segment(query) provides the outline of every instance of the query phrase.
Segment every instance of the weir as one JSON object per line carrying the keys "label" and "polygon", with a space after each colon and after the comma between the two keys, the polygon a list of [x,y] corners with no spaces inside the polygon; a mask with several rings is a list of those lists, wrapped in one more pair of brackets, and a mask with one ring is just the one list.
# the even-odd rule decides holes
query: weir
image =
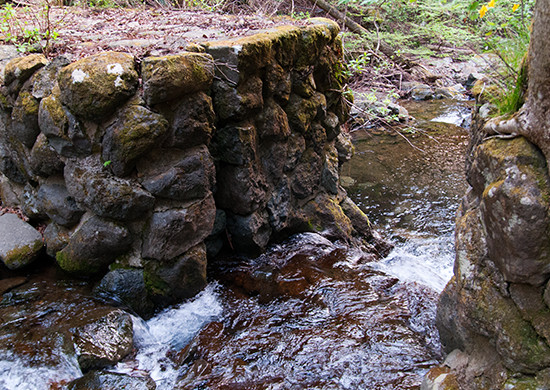
{"label": "weir", "polygon": [[[247,37],[190,45],[189,50],[162,56],[138,58],[131,54],[111,51],[98,53],[70,63],[63,56],[48,60],[40,54],[14,58],[6,64],[2,92],[0,141],[1,161],[0,195],[4,206],[20,207],[33,223],[43,225],[45,248],[62,269],[78,277],[105,275],[98,288],[104,294],[116,297],[142,316],[150,316],[155,309],[191,297],[206,286],[207,258],[215,256],[224,245],[242,254],[257,255],[266,249],[268,244],[300,232],[320,232],[329,239],[358,240],[374,252],[375,240],[367,216],[349,199],[339,183],[339,167],[352,156],[349,135],[341,129],[348,115],[341,41],[337,24],[326,19],[312,19],[307,26],[283,26]],[[3,259],[9,269],[25,266],[32,258],[23,261]]]}

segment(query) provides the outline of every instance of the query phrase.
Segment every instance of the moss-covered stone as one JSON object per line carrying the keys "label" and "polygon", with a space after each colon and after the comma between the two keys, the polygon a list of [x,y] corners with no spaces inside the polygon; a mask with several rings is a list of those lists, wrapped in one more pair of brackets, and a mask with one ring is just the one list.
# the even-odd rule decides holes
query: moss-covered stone
{"label": "moss-covered stone", "polygon": [[[295,211],[293,218],[297,220],[302,220],[302,227],[305,222],[309,231],[320,233],[324,236],[331,239],[342,239],[347,240],[351,237],[353,229],[351,221],[345,214],[336,198],[327,194],[320,194],[314,199],[310,201],[300,210]],[[296,224],[295,220],[292,224]]]}
{"label": "moss-covered stone", "polygon": [[483,277],[479,276],[474,292],[462,295],[460,299],[466,305],[466,309],[470,319],[470,325],[477,331],[485,331],[489,337],[493,339],[497,350],[504,364],[511,370],[531,374],[550,365],[550,349],[548,345],[537,333],[530,323],[524,320],[520,312],[512,300],[501,295],[488,276]]}
{"label": "moss-covered stone", "polygon": [[33,54],[23,57],[18,57],[11,60],[7,63],[4,72],[4,85],[6,85],[11,93],[16,94],[21,88],[24,82],[28,80],[37,70],[45,66],[48,62],[45,56],[41,54]]}
{"label": "moss-covered stone", "polygon": [[153,105],[162,102],[174,99],[183,95],[194,93],[199,91],[208,90],[212,82],[214,74],[214,63],[212,58],[209,54],[187,52],[185,53],[160,57],[149,57],[144,59],[142,63],[143,95],[145,100],[148,105]]}
{"label": "moss-covered stone", "polygon": [[158,305],[163,307],[193,296],[202,290],[207,285],[206,274],[206,268],[207,262],[205,245],[203,243],[191,248],[182,255],[170,261],[148,261],[145,265],[144,271],[146,288],[152,300]]}
{"label": "moss-covered stone", "polygon": [[36,141],[31,150],[29,161],[32,172],[35,175],[46,177],[58,174],[62,174],[63,170],[64,164],[60,157],[50,144],[46,136],[42,133],[40,133],[36,140]]}
{"label": "moss-covered stone", "polygon": [[60,72],[58,78],[62,101],[76,116],[87,119],[97,121],[111,114],[136,91],[138,84],[138,75],[134,66],[134,57],[128,53],[104,52],[80,60],[65,67]]}
{"label": "moss-covered stone", "polygon": [[324,102],[320,96],[316,94],[313,98],[305,99],[293,93],[290,97],[288,104],[285,108],[290,126],[292,130],[302,133],[306,133],[310,126],[313,120],[317,115],[319,110],[322,106],[323,102],[326,108],[326,99]]}
{"label": "moss-covered stone", "polygon": [[0,259],[8,269],[16,269],[24,267],[30,264],[37,258],[39,253],[43,246],[43,242],[40,233],[27,223],[21,220],[14,214],[5,214],[0,217]]}
{"label": "moss-covered stone", "polygon": [[85,131],[83,124],[63,106],[59,98],[53,95],[41,100],[40,103],[38,117],[38,122],[41,132],[47,137],[49,145],[61,156],[72,157],[80,157],[88,155],[92,149],[92,144]]}
{"label": "moss-covered stone", "polygon": [[263,81],[258,77],[252,76],[245,79],[236,87],[226,82],[219,80],[214,82],[213,89],[213,99],[215,111],[220,121],[235,120],[241,120],[245,118],[255,111],[259,110],[263,104]]}
{"label": "moss-covered stone", "polygon": [[487,233],[487,244],[489,257],[495,262],[507,281],[537,285],[545,283],[550,272],[550,219],[548,212],[550,205],[550,180],[547,173],[546,162],[539,150],[523,138],[510,140],[491,140],[478,147],[472,169],[471,181],[473,182],[475,192],[481,195],[481,207],[482,217]]}
{"label": "moss-covered stone", "polygon": [[28,91],[21,91],[18,96],[13,107],[12,113],[11,130],[11,134],[25,146],[30,149],[33,145],[40,131],[38,124],[38,119],[39,103],[37,99],[33,97]]}
{"label": "moss-covered stone", "polygon": [[117,176],[125,176],[131,173],[135,165],[136,160],[157,145],[167,132],[168,126],[167,120],[162,116],[149,110],[144,107],[136,105],[130,105],[123,110],[117,117],[113,123],[107,128],[103,142],[103,157],[104,161],[111,161],[110,168]]}
{"label": "moss-covered stone", "polygon": [[70,237],[66,246],[56,254],[56,261],[62,269],[80,276],[90,275],[104,270],[121,254],[129,250],[132,240],[129,230],[125,226],[96,217],[92,217],[81,224]]}

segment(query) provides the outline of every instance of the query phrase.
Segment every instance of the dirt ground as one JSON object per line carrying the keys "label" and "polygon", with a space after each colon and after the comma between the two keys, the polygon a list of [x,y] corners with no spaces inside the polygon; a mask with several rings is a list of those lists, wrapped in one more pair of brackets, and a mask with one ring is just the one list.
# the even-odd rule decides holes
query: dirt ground
{"label": "dirt ground", "polygon": [[72,61],[101,51],[112,50],[129,52],[139,57],[151,55],[163,55],[184,50],[189,44],[251,35],[283,25],[303,25],[308,22],[285,17],[270,17],[259,15],[238,16],[202,11],[192,11],[145,7],[137,8],[91,8],[69,7],[52,7],[48,18],[43,15],[40,6],[17,7],[17,23],[11,22],[11,27],[15,33],[22,28],[29,30],[36,26],[41,31],[46,31],[48,19],[51,27],[50,30],[58,34],[48,54],[51,58],[64,53]]}

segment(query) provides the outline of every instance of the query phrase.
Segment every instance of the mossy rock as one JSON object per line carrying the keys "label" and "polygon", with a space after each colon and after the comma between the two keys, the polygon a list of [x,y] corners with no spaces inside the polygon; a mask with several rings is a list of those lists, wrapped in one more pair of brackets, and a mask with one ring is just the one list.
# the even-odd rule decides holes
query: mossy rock
{"label": "mossy rock", "polygon": [[133,170],[136,160],[156,146],[166,133],[168,128],[168,122],[163,116],[153,112],[144,107],[136,105],[130,105],[124,109],[107,129],[103,142],[103,157],[104,161],[111,161],[110,168],[117,176],[124,176],[129,174]]}
{"label": "mossy rock", "polygon": [[106,269],[117,257],[130,249],[132,239],[129,230],[123,225],[109,221],[96,217],[92,217],[80,225],[70,237],[67,244],[61,251],[57,252],[56,257],[57,262],[62,269],[78,276],[85,276],[97,273]]}
{"label": "mossy rock", "polygon": [[550,179],[547,173],[546,162],[541,152],[524,138],[520,137],[512,140],[489,140],[478,147],[472,167],[472,180],[476,193],[481,192],[481,203],[482,219],[487,231],[488,256],[497,264],[506,281],[539,285],[545,282],[550,274],[550,217],[548,213],[550,206]]}
{"label": "mossy rock", "polygon": [[16,269],[24,267],[36,260],[43,246],[43,242],[40,233],[31,226],[17,217],[15,214],[5,214],[0,217],[0,258],[8,269]]}
{"label": "mossy rock", "polygon": [[114,112],[117,108],[134,94],[138,85],[138,75],[135,69],[133,56],[129,54],[109,51],[84,58],[65,67],[59,73],[58,80],[63,104],[69,108],[73,114],[81,118],[98,121]]}
{"label": "mossy rock", "polygon": [[288,121],[292,130],[303,134],[307,132],[313,120],[317,115],[320,102],[314,98],[305,99],[296,94],[292,94],[285,109],[288,117]]}
{"label": "mossy rock", "polygon": [[353,232],[353,227],[351,221],[345,214],[336,198],[327,194],[320,194],[314,199],[305,204],[301,209],[295,211],[290,224],[295,226],[298,230],[314,232],[318,233],[330,239],[335,239],[350,240]]}
{"label": "mossy rock", "polygon": [[187,94],[208,90],[212,82],[214,74],[214,62],[211,56],[207,54],[187,52],[180,54],[145,58],[142,63],[143,91],[143,95],[145,100],[148,105],[152,105],[174,99]]}
{"label": "mossy rock", "polygon": [[528,374],[532,374],[550,365],[550,349],[547,343],[537,333],[530,323],[524,320],[522,315],[512,300],[506,297],[502,296],[489,277],[480,275],[473,292],[459,297],[460,301],[466,305],[465,309],[470,321],[470,326],[477,331],[485,330],[490,338],[494,340],[496,348],[505,366],[513,371]]}
{"label": "mossy rock", "polygon": [[39,101],[26,91],[21,91],[18,96],[13,107],[12,113],[11,134],[25,146],[30,149],[33,145],[40,131],[38,124]]}
{"label": "mossy rock", "polygon": [[50,95],[40,101],[38,116],[38,122],[41,132],[47,137],[49,145],[61,156],[70,157],[81,157],[90,154],[92,147],[91,141],[89,140],[83,125],[67,108],[63,106],[58,96]]}
{"label": "mossy rock", "polygon": [[147,291],[153,302],[162,307],[172,304],[180,302],[185,299],[192,297],[206,287],[207,282],[206,275],[207,258],[205,245],[203,243],[191,248],[182,255],[170,261],[149,261],[145,263],[144,274],[145,286]]}
{"label": "mossy rock", "polygon": [[24,83],[39,69],[45,66],[48,62],[45,56],[41,54],[34,54],[23,57],[14,58],[7,63],[4,72],[4,83],[12,94],[18,93]]}

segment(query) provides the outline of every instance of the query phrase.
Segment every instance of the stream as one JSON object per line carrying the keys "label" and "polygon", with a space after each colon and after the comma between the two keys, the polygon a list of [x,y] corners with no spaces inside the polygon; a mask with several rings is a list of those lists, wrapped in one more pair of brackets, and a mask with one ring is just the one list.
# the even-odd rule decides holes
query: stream
{"label": "stream", "polygon": [[[354,133],[355,157],[343,167],[348,194],[367,214],[377,229],[396,246],[385,259],[373,262],[371,256],[338,242],[333,243],[314,233],[299,234],[272,248],[258,258],[227,258],[210,264],[211,283],[195,298],[161,313],[147,321],[133,316],[135,352],[130,358],[110,370],[134,376],[150,375],[159,390],[182,389],[419,389],[423,374],[442,357],[434,320],[438,294],[452,275],[454,214],[465,189],[463,170],[467,131],[448,122],[461,124],[468,112],[467,103],[452,101],[404,102],[412,117],[416,117],[415,127],[402,134],[372,135],[362,131]],[[31,278],[26,292],[13,290],[9,298],[14,303],[21,296],[34,296],[45,314],[9,311],[4,294],[3,309],[18,325],[27,314],[37,320],[27,328],[17,326],[23,340],[15,340],[8,325],[0,327],[0,340],[19,346],[13,351],[0,348],[0,390],[60,389],[70,380],[82,375],[75,359],[62,354],[67,340],[53,332],[39,333],[34,326],[63,313],[73,304],[56,297],[48,307],[47,293],[55,286],[73,296],[81,294],[85,306],[87,292],[81,284],[58,278],[50,269],[48,276],[38,275]],[[49,351],[41,353],[29,349],[53,338]]]}

